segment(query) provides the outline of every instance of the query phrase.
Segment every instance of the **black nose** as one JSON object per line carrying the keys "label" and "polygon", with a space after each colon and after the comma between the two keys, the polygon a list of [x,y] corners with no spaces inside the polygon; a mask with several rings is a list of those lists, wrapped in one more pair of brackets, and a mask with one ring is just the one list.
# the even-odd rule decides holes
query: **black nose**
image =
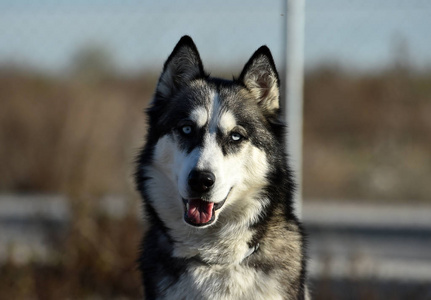
{"label": "black nose", "polygon": [[188,179],[188,183],[191,189],[192,190],[196,192],[201,192],[200,193],[209,191],[214,184],[215,182],[215,176],[212,172],[206,171],[204,171],[192,170],[189,175]]}

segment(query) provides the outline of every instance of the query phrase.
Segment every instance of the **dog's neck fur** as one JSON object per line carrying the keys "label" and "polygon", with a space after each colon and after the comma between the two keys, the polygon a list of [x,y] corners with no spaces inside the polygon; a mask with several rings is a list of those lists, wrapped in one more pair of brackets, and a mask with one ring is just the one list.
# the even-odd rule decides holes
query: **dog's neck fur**
{"label": "dog's neck fur", "polygon": [[[248,252],[247,252],[239,263],[241,263],[246,259],[255,253],[259,248],[260,244],[258,243],[250,247],[249,248]],[[191,258],[191,260],[193,260],[202,264],[209,265],[214,265],[218,263],[209,263],[200,256],[202,255],[198,255],[196,256]]]}
{"label": "dog's neck fur", "polygon": [[[188,243],[183,241],[173,243],[173,250],[172,255],[175,257],[179,257],[198,260],[206,264],[214,265],[215,264],[223,265],[232,264],[239,264],[247,257],[251,255],[254,251],[253,249],[257,248],[257,244],[250,245],[250,243],[253,239],[253,231],[243,227],[242,230],[232,230],[231,234],[222,233],[223,229],[229,226],[222,226],[219,231],[211,228],[205,229],[206,232]],[[217,236],[216,240],[213,236]]]}

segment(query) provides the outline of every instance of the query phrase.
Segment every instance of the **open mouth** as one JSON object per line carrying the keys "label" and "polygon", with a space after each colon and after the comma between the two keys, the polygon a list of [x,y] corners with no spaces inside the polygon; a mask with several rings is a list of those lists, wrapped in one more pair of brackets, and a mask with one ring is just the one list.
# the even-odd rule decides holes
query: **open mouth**
{"label": "open mouth", "polygon": [[185,210],[184,215],[184,219],[188,224],[199,227],[199,226],[203,226],[211,224],[215,219],[215,211],[221,208],[224,204],[227,198],[227,196],[224,200],[218,203],[206,201],[202,199],[183,199],[184,209]]}

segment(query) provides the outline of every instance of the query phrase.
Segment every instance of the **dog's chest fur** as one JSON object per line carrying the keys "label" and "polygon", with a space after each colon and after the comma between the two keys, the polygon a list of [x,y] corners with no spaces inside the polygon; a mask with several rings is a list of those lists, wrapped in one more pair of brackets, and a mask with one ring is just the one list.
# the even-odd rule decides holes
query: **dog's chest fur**
{"label": "dog's chest fur", "polygon": [[285,299],[278,289],[279,285],[277,280],[272,276],[254,268],[243,264],[226,266],[218,265],[212,265],[210,266],[196,263],[189,266],[176,283],[164,286],[164,281],[160,282],[161,290],[166,289],[165,299],[225,299]]}
{"label": "dog's chest fur", "polygon": [[[223,249],[214,245],[213,253],[218,251],[221,263],[210,263],[204,262],[205,250],[195,257],[187,258],[175,258],[170,255],[175,248],[165,239],[161,237],[161,232],[153,233],[159,237],[155,245],[146,245],[153,249],[157,249],[157,257],[148,252],[146,257],[152,261],[154,265],[165,265],[155,270],[146,270],[154,280],[154,287],[157,292],[157,299],[218,299],[222,300],[247,299],[298,299],[300,291],[300,274],[302,257],[301,248],[301,237],[298,233],[297,224],[282,222],[281,216],[272,216],[271,225],[257,244],[248,249],[252,251],[242,251],[243,258],[233,263],[233,256],[229,255],[229,251],[235,248],[228,247]],[[231,243],[244,244],[240,234],[237,241],[230,240]],[[243,248],[237,245],[236,249]]]}

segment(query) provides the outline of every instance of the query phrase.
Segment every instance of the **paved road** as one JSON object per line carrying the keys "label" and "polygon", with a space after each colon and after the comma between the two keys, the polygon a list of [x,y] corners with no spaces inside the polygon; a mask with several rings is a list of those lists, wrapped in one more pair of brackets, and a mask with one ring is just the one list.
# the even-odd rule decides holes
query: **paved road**
{"label": "paved road", "polygon": [[[364,279],[377,278],[386,280],[425,282],[431,283],[431,205],[403,205],[389,206],[365,204],[343,204],[324,201],[305,201],[303,212],[303,220],[309,235],[310,275],[315,278],[360,278]],[[5,258],[7,253],[12,254],[15,260],[23,262],[33,258],[45,259],[48,255],[47,241],[50,232],[64,230],[67,226],[70,216],[66,198],[59,196],[14,196],[2,195],[0,199],[0,260]],[[121,214],[124,201],[118,198],[111,198],[104,200],[104,207],[111,213]]]}

